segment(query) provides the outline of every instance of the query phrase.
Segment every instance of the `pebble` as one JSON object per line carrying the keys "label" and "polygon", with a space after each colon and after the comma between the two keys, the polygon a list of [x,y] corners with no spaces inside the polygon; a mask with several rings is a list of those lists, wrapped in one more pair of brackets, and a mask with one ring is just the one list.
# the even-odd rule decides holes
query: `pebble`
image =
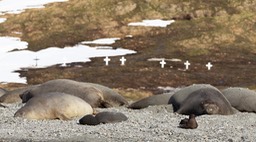
{"label": "pebble", "polygon": [[14,118],[13,115],[20,107],[20,105],[10,105],[5,109],[1,109],[0,129],[0,139],[4,139],[4,141],[61,141],[80,141],[113,142],[111,141],[120,142],[144,142],[148,141],[150,142],[159,141],[163,142],[174,141],[186,141],[190,142],[199,141],[224,141],[228,142],[239,141],[256,141],[256,131],[255,127],[256,113],[239,113],[232,115],[225,116],[219,115],[206,115],[195,117],[199,125],[197,129],[190,130],[178,128],[180,120],[188,116],[186,116],[174,113],[170,111],[170,106],[151,106],[151,107],[139,110],[132,110],[124,107],[103,109],[96,109],[99,111],[112,111],[124,113],[129,119],[123,122],[112,124],[102,124],[95,126],[78,125],[77,122],[80,118],[68,121],[56,120],[28,120],[20,118]]}

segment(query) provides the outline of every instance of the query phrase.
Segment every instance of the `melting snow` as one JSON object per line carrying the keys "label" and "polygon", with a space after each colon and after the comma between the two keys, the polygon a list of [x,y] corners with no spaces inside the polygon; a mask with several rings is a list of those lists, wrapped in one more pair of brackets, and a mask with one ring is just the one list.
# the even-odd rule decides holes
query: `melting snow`
{"label": "melting snow", "polygon": [[144,20],[141,22],[133,22],[128,24],[128,26],[142,26],[157,27],[166,27],[166,26],[171,24],[172,23],[176,21],[172,20],[163,20],[157,19],[155,20]]}
{"label": "melting snow", "polygon": [[[27,50],[16,51],[8,52],[15,49],[23,49],[27,48],[27,43],[18,39],[20,38],[6,37],[0,37],[0,65],[1,71],[0,78],[0,82],[13,82],[26,83],[26,78],[20,78],[18,73],[14,73],[12,72],[21,68],[32,67],[46,67],[57,64],[63,64],[75,62],[87,62],[91,60],[89,58],[95,57],[116,56],[120,55],[132,54],[136,53],[135,51],[119,48],[114,50],[110,47],[97,49],[98,48],[93,48],[88,46],[79,44],[73,47],[68,47],[62,48],[52,47],[35,52]],[[37,61],[34,59],[38,59]],[[104,66],[104,62],[103,63]]]}
{"label": "melting snow", "polygon": [[69,0],[0,0],[0,14],[3,13],[10,13],[17,14],[22,12],[26,9],[37,8],[44,8],[43,4],[44,5],[49,3],[58,2],[65,2]]}

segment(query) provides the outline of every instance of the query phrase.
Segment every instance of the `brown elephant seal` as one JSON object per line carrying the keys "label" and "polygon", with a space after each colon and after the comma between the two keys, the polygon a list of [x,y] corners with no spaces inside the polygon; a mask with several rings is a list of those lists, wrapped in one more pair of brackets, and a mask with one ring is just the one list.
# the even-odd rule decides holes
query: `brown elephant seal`
{"label": "brown elephant seal", "polygon": [[80,98],[75,96],[63,93],[56,92],[52,92],[47,94],[36,96],[32,98],[21,108],[13,115],[16,117],[20,117],[28,119],[42,120],[47,119],[54,119],[69,120],[75,117],[79,117],[83,116],[87,114],[92,114],[93,110],[91,106],[86,102]]}
{"label": "brown elephant seal", "polygon": [[38,96],[50,93],[51,92],[59,92],[68,94],[76,96],[84,100],[88,103],[93,107],[102,107],[103,103],[103,99],[102,92],[98,89],[94,87],[88,86],[79,82],[65,79],[59,79],[55,80],[52,80],[41,84],[36,87],[35,87],[20,95],[20,99],[21,98],[23,103],[26,103],[27,101],[35,96]]}
{"label": "brown elephant seal", "polygon": [[168,103],[173,105],[173,108],[175,112],[180,108],[180,106],[183,102],[189,95],[195,91],[196,91],[203,88],[211,88],[215,90],[219,90],[217,88],[209,84],[195,84],[191,85],[181,89],[173,94]]}
{"label": "brown elephant seal", "polygon": [[128,101],[121,95],[116,92],[112,89],[108,87],[98,84],[92,83],[88,83],[80,82],[88,86],[97,88],[98,89],[102,92],[102,95],[104,99],[105,105],[106,108],[111,107],[115,107],[119,106],[128,105]]}
{"label": "brown elephant seal", "polygon": [[225,96],[230,103],[232,107],[233,107],[242,112],[256,112],[256,92],[252,90],[246,89],[248,88],[233,87],[231,88],[229,88],[222,90],[223,95]]}
{"label": "brown elephant seal", "polygon": [[188,95],[185,99],[180,105],[177,111],[176,112],[180,114],[190,115],[191,114],[199,115],[208,114],[214,114],[227,115],[234,114],[232,107],[228,101],[223,95],[221,92],[213,88],[202,88],[195,91]]}
{"label": "brown elephant seal", "polygon": [[126,117],[123,113],[117,112],[99,112],[101,113],[97,113],[95,116],[91,115],[86,115],[79,120],[79,123],[85,125],[97,125],[103,123],[101,124],[110,123],[115,123],[123,121],[126,121],[128,119],[127,116]]}
{"label": "brown elephant seal", "polygon": [[189,118],[182,119],[179,124],[179,128],[190,129],[196,129],[198,126],[198,124],[195,118],[196,116],[194,114],[190,114],[189,117]]}
{"label": "brown elephant seal", "polygon": [[52,80],[44,83],[37,87],[32,89],[25,93],[21,95],[22,101],[25,102],[34,96],[51,92],[61,92],[73,95],[79,97],[83,99],[87,102],[93,107],[101,107],[105,108],[108,107],[119,106],[128,104],[124,97],[118,94],[111,89],[107,87],[97,84],[80,82],[67,79],[55,79],[57,80]]}
{"label": "brown elephant seal", "polygon": [[168,104],[170,99],[173,94],[174,93],[166,93],[168,94],[163,94],[150,96],[137,101],[129,105],[128,108],[135,109],[140,109],[145,108],[149,106],[160,105],[166,105]]}

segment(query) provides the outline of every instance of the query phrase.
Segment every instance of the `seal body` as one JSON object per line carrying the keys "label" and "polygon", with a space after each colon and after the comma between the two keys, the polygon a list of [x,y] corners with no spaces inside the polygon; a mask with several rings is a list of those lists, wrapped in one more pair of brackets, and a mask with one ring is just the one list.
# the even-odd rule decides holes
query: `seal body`
{"label": "seal body", "polygon": [[108,107],[119,106],[128,104],[124,97],[120,95],[111,89],[107,87],[97,84],[80,82],[67,79],[58,79],[54,80],[51,80],[42,84],[37,87],[32,89],[27,92],[22,94],[21,96],[22,100],[22,102],[26,102],[27,101],[34,96],[51,92],[61,92],[70,94],[79,97],[83,99],[87,102],[93,107],[101,107],[105,108]]}
{"label": "seal body", "polygon": [[115,123],[123,121],[126,121],[128,119],[127,116],[126,117],[123,113],[117,112],[101,112],[95,115],[96,116],[90,115],[86,115],[82,118],[79,121],[80,124],[87,125],[97,125],[103,123],[103,124],[108,123]]}
{"label": "seal body", "polygon": [[28,119],[42,120],[45,119],[54,119],[69,120],[75,117],[79,117],[83,116],[87,114],[92,114],[93,110],[91,106],[86,102],[80,98],[68,94],[56,92],[51,92],[53,93],[43,94],[45,95],[36,96],[32,98],[21,108],[13,115],[16,117],[22,117]]}
{"label": "seal body", "polygon": [[189,118],[182,119],[179,124],[180,129],[181,128],[188,129],[196,129],[198,126],[198,124],[195,118],[195,115],[194,114],[190,114],[189,117]]}
{"label": "seal body", "polygon": [[223,95],[221,92],[213,88],[202,88],[195,91],[188,95],[185,99],[180,105],[177,111],[175,112],[182,114],[190,115],[191,114],[199,115],[208,114],[214,114],[229,115],[234,113],[232,107],[228,101]]}
{"label": "seal body", "polygon": [[59,79],[55,80],[52,80],[39,85],[36,87],[35,87],[20,95],[21,98],[23,103],[27,102],[30,99],[35,96],[43,95],[47,94],[51,92],[57,92],[66,93],[71,95],[76,96],[84,100],[88,103],[93,107],[101,107],[103,100],[102,92],[99,90],[93,87],[87,86],[84,84],[76,81],[64,79]]}
{"label": "seal body", "polygon": [[86,125],[96,125],[100,124],[100,121],[96,119],[94,115],[90,114],[89,114],[87,115],[86,115],[79,120],[79,124]]}
{"label": "seal body", "polygon": [[128,108],[135,109],[140,109],[145,108],[149,106],[158,105],[165,105],[169,104],[169,101],[173,94],[174,93],[170,93],[166,94],[163,94],[150,96],[137,101],[129,105]]}
{"label": "seal body", "polygon": [[98,89],[102,92],[103,100],[104,98],[104,104],[103,102],[104,107],[108,108],[109,107],[115,107],[119,106],[128,105],[128,103],[126,99],[122,96],[116,92],[112,89],[108,87],[98,84],[92,83],[87,83],[81,82],[87,86],[94,87]]}
{"label": "seal body", "polygon": [[36,87],[36,84],[35,86],[31,86],[22,88],[19,88],[14,90],[8,91],[6,91],[6,93],[0,97],[0,102],[5,103],[18,103],[22,102],[21,97],[20,99],[20,94],[22,94],[27,91],[33,88],[34,87]]}
{"label": "seal body", "polygon": [[180,91],[175,92],[172,96],[169,101],[170,102],[168,103],[173,105],[173,108],[175,112],[179,109],[181,104],[183,104],[183,102],[189,95],[195,91],[196,91],[203,88],[211,88],[211,89],[219,91],[217,88],[211,85],[207,84],[195,84],[188,86],[179,90]]}
{"label": "seal body", "polygon": [[231,88],[229,88],[222,90],[223,95],[225,96],[232,106],[233,107],[238,110],[244,112],[256,112],[256,92],[252,90],[246,89],[248,88],[233,87]]}

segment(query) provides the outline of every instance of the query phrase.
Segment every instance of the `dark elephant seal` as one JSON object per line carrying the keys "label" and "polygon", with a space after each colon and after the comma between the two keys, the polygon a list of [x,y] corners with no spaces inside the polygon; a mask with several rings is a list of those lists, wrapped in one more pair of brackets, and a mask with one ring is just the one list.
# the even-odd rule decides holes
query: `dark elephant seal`
{"label": "dark elephant seal", "polygon": [[173,108],[175,112],[180,108],[180,106],[183,102],[189,95],[195,91],[196,91],[203,88],[211,88],[215,90],[220,91],[217,88],[209,84],[195,84],[191,85],[181,89],[173,94],[168,103],[173,105]]}
{"label": "dark elephant seal", "polygon": [[69,120],[75,117],[79,117],[83,116],[87,114],[92,114],[93,110],[91,106],[86,102],[80,98],[75,96],[63,93],[56,92],[52,92],[47,94],[36,96],[32,98],[21,108],[13,115],[16,117],[20,117],[28,119],[42,120],[47,119],[54,119]]}
{"label": "dark elephant seal", "polygon": [[41,84],[36,87],[35,87],[20,95],[20,99],[21,98],[23,103],[25,103],[30,99],[35,96],[37,96],[47,94],[51,92],[58,92],[65,93],[76,96],[84,100],[88,103],[93,107],[102,107],[103,101],[103,99],[102,92],[98,89],[94,87],[88,86],[82,83],[75,81],[64,79],[58,79],[56,80],[52,80]]}
{"label": "dark elephant seal", "polygon": [[140,109],[145,108],[149,106],[158,105],[166,105],[168,104],[170,99],[173,94],[174,93],[170,93],[166,94],[163,94],[150,96],[137,101],[129,105],[128,108],[135,109]]}
{"label": "dark elephant seal", "polygon": [[222,90],[223,95],[225,96],[232,106],[233,107],[240,111],[245,112],[256,112],[256,92],[252,90],[250,90],[246,88],[232,87],[234,88],[229,88]]}
{"label": "dark elephant seal", "polygon": [[86,115],[79,120],[79,123],[85,125],[97,125],[103,123],[103,124],[108,123],[115,123],[123,121],[126,121],[128,119],[123,113],[117,112],[101,112],[95,115],[96,116],[90,115]]}
{"label": "dark elephant seal", "polygon": [[8,91],[6,89],[6,93],[2,96],[0,98],[0,102],[3,103],[18,103],[22,102],[21,97],[20,99],[20,94],[22,94],[27,91],[33,88],[34,87],[36,87],[36,84],[35,86],[31,86],[20,88],[14,90]]}
{"label": "dark elephant seal", "polygon": [[180,106],[176,112],[180,114],[190,115],[191,114],[199,115],[208,114],[216,114],[227,115],[234,114],[232,107],[228,101],[223,95],[221,92],[213,88],[203,88],[195,91],[188,95],[185,99],[180,105]]}
{"label": "dark elephant seal", "polygon": [[190,114],[189,117],[189,118],[182,119],[179,124],[180,129],[181,128],[188,129],[196,129],[198,126],[198,124],[195,118],[196,116],[194,114]]}

